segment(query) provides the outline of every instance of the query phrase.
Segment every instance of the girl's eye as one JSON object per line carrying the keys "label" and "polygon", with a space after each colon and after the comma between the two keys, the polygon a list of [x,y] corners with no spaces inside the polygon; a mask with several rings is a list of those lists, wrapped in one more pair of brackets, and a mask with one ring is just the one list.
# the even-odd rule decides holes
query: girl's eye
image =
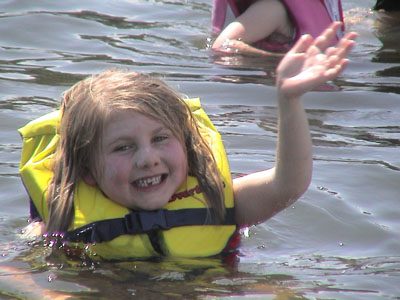
{"label": "girl's eye", "polygon": [[158,143],[156,142],[161,142],[169,138],[168,137],[167,135],[159,135],[161,136],[156,136],[153,138],[153,142]]}
{"label": "girl's eye", "polygon": [[113,150],[116,152],[120,152],[127,151],[133,148],[132,147],[131,145],[120,145],[122,146],[118,146]]}

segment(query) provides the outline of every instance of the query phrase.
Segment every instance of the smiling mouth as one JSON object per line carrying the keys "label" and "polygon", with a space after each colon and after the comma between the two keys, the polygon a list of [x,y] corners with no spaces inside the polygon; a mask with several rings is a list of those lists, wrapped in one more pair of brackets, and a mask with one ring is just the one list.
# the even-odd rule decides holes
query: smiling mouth
{"label": "smiling mouth", "polygon": [[160,175],[152,177],[151,177],[139,179],[134,182],[134,186],[135,185],[140,188],[145,188],[157,185],[159,184],[165,179],[166,175]]}

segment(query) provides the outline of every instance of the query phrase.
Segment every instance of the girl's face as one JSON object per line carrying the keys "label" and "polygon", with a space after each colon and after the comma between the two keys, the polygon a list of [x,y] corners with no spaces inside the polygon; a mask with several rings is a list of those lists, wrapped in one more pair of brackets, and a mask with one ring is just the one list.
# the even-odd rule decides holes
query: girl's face
{"label": "girl's face", "polygon": [[102,153],[104,164],[102,177],[95,181],[102,191],[112,200],[128,208],[146,210],[160,209],[166,205],[173,194],[184,182],[187,172],[187,157],[180,142],[164,124],[157,120],[134,111],[128,110],[116,112],[106,126],[103,135]]}

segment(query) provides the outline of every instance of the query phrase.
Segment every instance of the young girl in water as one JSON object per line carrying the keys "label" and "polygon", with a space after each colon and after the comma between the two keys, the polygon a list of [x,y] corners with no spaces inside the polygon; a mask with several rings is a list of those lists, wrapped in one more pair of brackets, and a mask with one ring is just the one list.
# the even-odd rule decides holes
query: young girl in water
{"label": "young girl in water", "polygon": [[[309,34],[316,37],[334,21],[343,21],[341,0],[305,0],[301,1],[295,0],[214,0],[213,4],[212,23],[213,36],[216,36],[211,48],[214,50],[226,52],[233,51],[246,55],[269,55],[280,56],[287,52],[303,34]],[[332,39],[335,43],[341,36],[343,28],[338,28],[337,37]]]}
{"label": "young girl in water", "polygon": [[294,203],[307,189],[311,179],[312,167],[311,142],[307,119],[300,100],[303,94],[336,77],[347,65],[345,57],[353,46],[354,33],[350,33],[334,47],[328,46],[341,24],[335,22],[320,36],[314,40],[309,36],[303,36],[282,60],[277,69],[277,92],[279,117],[276,167],[231,180],[226,158],[219,135],[196,100],[185,100],[162,81],[142,74],[111,70],[78,82],[64,94],[61,110],[34,121],[20,130],[24,140],[21,164],[21,175],[33,202],[33,215],[38,215],[45,225],[43,232],[58,233],[67,241],[83,246],[90,244],[92,253],[104,258],[126,258],[165,255],[192,257],[216,255],[231,250],[237,235],[237,228],[262,222]]}

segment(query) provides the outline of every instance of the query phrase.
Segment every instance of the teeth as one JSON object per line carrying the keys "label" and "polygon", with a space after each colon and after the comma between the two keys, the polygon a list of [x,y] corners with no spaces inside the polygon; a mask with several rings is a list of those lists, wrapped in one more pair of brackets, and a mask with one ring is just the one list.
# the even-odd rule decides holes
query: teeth
{"label": "teeth", "polygon": [[136,181],[136,185],[141,188],[144,188],[153,185],[159,184],[161,181],[161,174],[160,176],[152,177],[153,178],[140,179]]}

